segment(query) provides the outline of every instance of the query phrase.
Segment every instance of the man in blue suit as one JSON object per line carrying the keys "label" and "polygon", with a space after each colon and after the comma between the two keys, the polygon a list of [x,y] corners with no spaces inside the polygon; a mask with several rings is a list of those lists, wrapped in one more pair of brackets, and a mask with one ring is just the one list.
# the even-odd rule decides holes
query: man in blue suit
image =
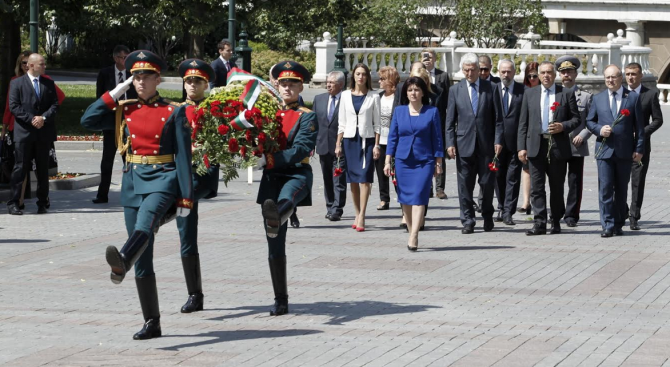
{"label": "man in blue suit", "polygon": [[212,62],[211,65],[215,73],[216,77],[209,82],[210,88],[221,87],[227,85],[227,76],[228,72],[232,69],[233,65],[230,64],[230,60],[232,56],[233,52],[231,43],[225,39],[218,43],[218,51],[220,55],[217,59]]}
{"label": "man in blue suit", "polygon": [[587,128],[596,136],[595,155],[598,169],[600,218],[603,230],[601,237],[608,238],[614,235],[623,235],[622,228],[626,220],[627,193],[631,170],[631,159],[635,162],[641,162],[645,149],[645,134],[641,103],[638,94],[622,87],[623,77],[621,69],[615,65],[610,65],[604,70],[605,82],[608,89],[594,96],[592,105],[587,118]]}
{"label": "man in blue suit", "polygon": [[479,184],[483,189],[482,215],[484,219],[484,231],[491,231],[494,226],[493,217],[494,209],[492,203],[495,177],[488,167],[494,156],[502,151],[503,135],[503,126],[500,97],[498,91],[490,81],[481,80],[477,54],[468,53],[461,60],[461,68],[465,78],[450,89],[446,119],[446,132],[445,145],[450,158],[456,158],[458,188],[460,207],[460,218],[463,225],[462,234],[473,234],[475,223],[475,215],[473,193],[477,174],[479,178]]}

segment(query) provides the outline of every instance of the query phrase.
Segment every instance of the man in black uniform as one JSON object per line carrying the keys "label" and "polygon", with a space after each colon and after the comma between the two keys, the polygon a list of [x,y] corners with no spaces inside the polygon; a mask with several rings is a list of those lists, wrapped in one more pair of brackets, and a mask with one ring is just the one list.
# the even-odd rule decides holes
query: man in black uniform
{"label": "man in black uniform", "polygon": [[315,113],[304,107],[300,107],[298,103],[300,93],[303,89],[303,81],[310,80],[310,74],[303,66],[293,61],[284,61],[275,65],[272,70],[273,77],[278,81],[280,94],[284,104],[281,111],[282,125],[280,135],[284,135],[287,142],[285,149],[277,152],[266,153],[259,162],[264,169],[256,203],[262,204],[262,211],[269,249],[269,264],[275,297],[275,302],[269,315],[276,316],[288,313],[288,301],[285,245],[286,241],[287,223],[296,206],[310,206],[313,175],[309,160],[311,151],[315,149],[318,125]]}

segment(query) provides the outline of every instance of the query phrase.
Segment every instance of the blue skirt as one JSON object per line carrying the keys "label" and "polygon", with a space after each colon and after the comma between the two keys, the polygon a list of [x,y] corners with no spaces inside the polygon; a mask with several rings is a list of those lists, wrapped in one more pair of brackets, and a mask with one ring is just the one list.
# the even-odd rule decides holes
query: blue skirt
{"label": "blue skirt", "polygon": [[407,159],[395,158],[395,170],[397,185],[398,202],[407,205],[428,205],[432,180],[435,168],[435,162],[434,158],[420,161],[415,159],[411,150]]}
{"label": "blue skirt", "polygon": [[[347,163],[346,176],[347,183],[373,183],[374,169],[373,150],[375,143],[375,138],[365,138],[366,144],[365,150],[362,149],[362,140],[357,129],[354,138],[343,138],[343,149],[345,157]],[[365,158],[365,168],[362,167]]]}

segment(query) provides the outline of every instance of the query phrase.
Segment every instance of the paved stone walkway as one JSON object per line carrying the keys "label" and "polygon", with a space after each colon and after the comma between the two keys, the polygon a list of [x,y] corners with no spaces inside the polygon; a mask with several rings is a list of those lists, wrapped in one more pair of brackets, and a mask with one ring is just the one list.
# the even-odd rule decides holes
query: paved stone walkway
{"label": "paved stone walkway", "polygon": [[[110,205],[93,206],[94,189],[52,192],[50,214],[37,216],[34,202],[28,203],[25,216],[13,217],[0,210],[0,364],[10,366],[219,366],[450,366],[670,366],[670,209],[670,128],[664,127],[655,135],[640,232],[626,231],[625,236],[601,240],[598,218],[596,165],[590,157],[587,161],[582,221],[577,228],[564,228],[564,234],[528,238],[522,233],[532,225],[526,216],[516,215],[517,227],[496,226],[492,233],[483,233],[480,220],[474,235],[460,235],[453,160],[447,164],[449,200],[432,199],[426,230],[420,234],[420,249],[416,254],[406,251],[407,234],[399,228],[400,212],[395,201],[390,211],[376,211],[378,192],[374,189],[365,233],[351,231],[352,205],[346,206],[344,220],[336,223],[323,219],[322,179],[317,175],[313,191],[315,206],[298,209],[302,228],[289,230],[288,267],[291,315],[268,317],[272,294],[259,206],[254,203],[261,172],[254,171],[255,184],[247,185],[246,171],[227,187],[221,186],[218,198],[201,203],[200,247],[206,310],[191,315],[178,313],[187,296],[179,256],[178,235],[173,222],[158,233],[154,256],[159,288],[164,337],[148,341],[132,341],[132,334],[141,328],[142,318],[132,275],[121,285],[112,285],[104,258],[105,246],[123,244],[126,236],[118,200],[120,173],[118,159]],[[59,151],[61,171],[97,172],[101,152]]]}

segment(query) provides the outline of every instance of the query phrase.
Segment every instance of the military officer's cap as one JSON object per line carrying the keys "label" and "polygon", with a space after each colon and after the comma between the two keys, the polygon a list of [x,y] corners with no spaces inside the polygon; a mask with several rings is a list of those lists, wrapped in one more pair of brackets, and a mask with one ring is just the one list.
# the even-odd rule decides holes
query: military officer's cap
{"label": "military officer's cap", "polygon": [[215,73],[212,67],[206,62],[202,60],[193,58],[194,59],[188,59],[184,61],[179,65],[178,70],[180,76],[185,80],[190,77],[196,77],[201,78],[208,82],[213,81],[216,77]]}
{"label": "military officer's cap", "polygon": [[145,50],[132,51],[126,58],[125,63],[125,68],[133,74],[150,73],[156,73],[160,74],[162,70],[167,70],[167,63],[151,51]]}
{"label": "military officer's cap", "polygon": [[570,55],[566,55],[557,59],[555,63],[556,69],[559,71],[571,69],[575,69],[575,70],[579,68],[581,64],[578,58],[575,57]]}
{"label": "military officer's cap", "polygon": [[273,78],[279,81],[282,80],[295,80],[303,82],[307,82],[311,79],[311,75],[309,71],[302,65],[294,61],[281,61],[272,67],[272,74]]}

